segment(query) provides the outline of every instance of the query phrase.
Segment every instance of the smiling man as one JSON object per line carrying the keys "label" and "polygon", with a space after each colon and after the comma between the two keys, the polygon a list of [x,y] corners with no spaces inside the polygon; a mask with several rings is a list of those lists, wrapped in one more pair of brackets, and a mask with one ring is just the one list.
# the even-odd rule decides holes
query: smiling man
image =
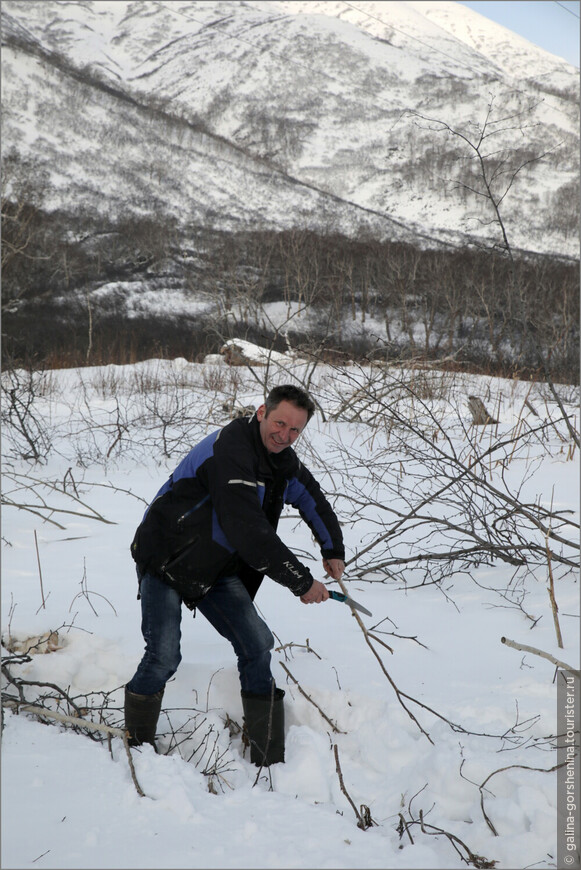
{"label": "smiling man", "polygon": [[265,575],[281,584],[306,603],[319,603],[329,598],[327,587],[313,576],[275,532],[284,504],[295,506],[319,545],[324,571],[335,580],[344,572],[344,546],[338,519],[313,476],[298,458],[292,447],[316,410],[309,393],[292,385],[275,386],[253,416],[237,419],[203,439],[184,458],[150,504],[130,547],[137,566],[145,653],[125,692],[125,723],[133,745],[153,744],[165,685],[181,661],[180,645],[182,605],[199,610],[220,634],[231,642],[237,657],[246,732],[252,763],[267,765],[284,760],[284,691],[276,687],[270,667],[274,637],[252,603]]}

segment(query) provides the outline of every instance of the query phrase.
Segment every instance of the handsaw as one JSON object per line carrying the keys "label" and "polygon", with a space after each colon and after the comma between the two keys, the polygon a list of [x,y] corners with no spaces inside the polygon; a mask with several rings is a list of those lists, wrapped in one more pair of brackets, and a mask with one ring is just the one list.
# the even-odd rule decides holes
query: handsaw
{"label": "handsaw", "polygon": [[362,605],[360,604],[350,597],[344,594],[335,591],[329,590],[329,596],[333,599],[340,602],[344,603],[357,610],[367,615],[372,616],[372,613]]}

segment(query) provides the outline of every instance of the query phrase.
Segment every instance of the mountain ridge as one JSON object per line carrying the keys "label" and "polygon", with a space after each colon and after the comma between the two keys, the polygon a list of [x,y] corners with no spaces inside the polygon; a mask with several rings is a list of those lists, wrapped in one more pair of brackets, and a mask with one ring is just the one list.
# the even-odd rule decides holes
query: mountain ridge
{"label": "mountain ridge", "polygon": [[[111,5],[103,2],[25,3],[20,0],[5,0],[3,7],[3,40],[14,45],[13,54],[4,60],[5,102],[9,115],[20,83],[30,95],[36,87],[11,33],[33,40],[43,49],[63,56],[71,66],[84,70],[87,86],[117,82],[118,98],[165,109],[165,121],[175,115],[256,162],[255,191],[235,180],[226,197],[214,145],[198,157],[180,152],[194,174],[205,176],[191,192],[171,157],[163,155],[168,188],[155,190],[156,207],[221,224],[238,226],[261,219],[269,226],[289,226],[289,213],[296,222],[324,229],[325,222],[353,236],[363,229],[357,223],[365,213],[365,231],[384,238],[397,238],[490,244],[495,236],[481,227],[482,214],[451,201],[450,184],[438,178],[442,157],[430,131],[420,129],[411,112],[429,109],[468,125],[475,110],[473,72],[437,77],[447,55],[417,42],[411,50],[412,35],[387,31],[412,12],[415,32],[426,22],[422,44],[443,27],[427,20],[424,3],[412,2],[382,3],[382,15],[392,14],[391,24],[368,16],[367,9],[377,12],[377,3],[308,3],[309,13],[288,12],[306,5],[299,2],[246,3],[220,2],[166,4],[159,2],[122,2]],[[4,141],[17,148],[20,137],[23,154],[39,156],[33,135],[42,141],[43,124],[39,107],[54,120],[55,155],[67,164],[71,178],[79,164],[64,148],[79,120],[59,111],[58,102],[45,93],[16,120],[13,115],[4,122]],[[524,203],[506,211],[516,249],[576,256],[569,230],[547,232],[546,206],[539,201],[542,217],[532,219],[525,233],[516,219]],[[568,120],[552,118],[546,106],[531,109],[544,132],[531,145],[537,148],[540,139],[557,148],[559,134],[573,142],[577,138],[569,116],[577,111],[569,99],[559,98],[557,108]],[[574,182],[576,159],[569,146],[567,159],[544,174],[530,172],[529,199],[546,197]],[[260,173],[272,173],[319,194],[279,208],[268,201],[273,185],[261,184]],[[94,142],[112,135],[107,121],[114,108],[107,106],[100,124],[90,117],[90,97],[86,96],[80,110]],[[127,159],[134,177],[140,160],[150,170],[152,148],[144,143],[133,158]],[[123,178],[124,151],[108,168],[111,188]],[[429,13],[445,19],[456,4],[429,2]],[[497,67],[488,66],[476,81],[499,84]],[[101,208],[115,210],[116,196],[104,184]],[[122,118],[129,135],[143,141],[141,126],[131,129],[136,119]],[[342,18],[316,13],[314,7],[342,10]],[[41,160],[50,177],[56,176],[49,160]],[[474,22],[471,11],[462,8],[462,19]],[[559,83],[567,65],[558,61]],[[365,18],[367,29],[349,20]],[[32,141],[25,147],[24,124]],[[392,33],[389,45],[378,34]],[[509,136],[504,148],[516,148]]]}

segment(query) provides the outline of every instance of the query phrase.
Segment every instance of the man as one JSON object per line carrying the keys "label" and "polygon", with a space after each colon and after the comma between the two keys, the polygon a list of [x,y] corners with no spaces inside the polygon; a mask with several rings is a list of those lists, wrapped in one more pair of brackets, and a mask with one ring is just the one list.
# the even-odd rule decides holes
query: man
{"label": "man", "polygon": [[252,417],[239,418],[201,440],[180,463],[150,505],[130,547],[137,566],[142,613],[142,631],[146,644],[144,656],[125,690],[125,722],[132,744],[153,743],[165,685],[181,662],[180,643],[181,604],[200,611],[223,637],[230,641],[237,656],[246,733],[251,749],[251,761],[259,766],[284,761],[284,691],[276,687],[270,668],[273,635],[254,607],[253,600],[265,575],[284,585],[305,604],[326,601],[330,593],[293,554],[275,532],[284,504],[294,505],[311,530],[321,549],[323,567],[329,576],[339,580],[344,570],[344,546],[339,522],[314,477],[299,460],[291,445],[296,441],[316,409],[307,392],[292,385],[276,386]]}

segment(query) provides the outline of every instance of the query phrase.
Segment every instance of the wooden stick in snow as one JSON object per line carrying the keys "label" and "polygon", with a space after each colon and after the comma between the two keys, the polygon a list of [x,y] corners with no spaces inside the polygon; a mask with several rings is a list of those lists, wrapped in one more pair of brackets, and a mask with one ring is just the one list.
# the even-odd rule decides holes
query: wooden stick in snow
{"label": "wooden stick in snow", "polygon": [[506,645],[512,648],[540,656],[550,661],[558,667],[569,671],[579,677],[581,671],[557,659],[549,653],[540,650],[525,644],[517,643],[505,637],[501,637],[501,642]]}

